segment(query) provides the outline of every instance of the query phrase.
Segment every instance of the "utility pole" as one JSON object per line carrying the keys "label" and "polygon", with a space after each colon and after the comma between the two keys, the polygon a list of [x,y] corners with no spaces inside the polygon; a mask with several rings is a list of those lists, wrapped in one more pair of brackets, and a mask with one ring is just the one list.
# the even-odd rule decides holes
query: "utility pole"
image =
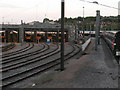
{"label": "utility pole", "polygon": [[65,8],[65,1],[63,0],[61,0],[61,57],[60,70],[63,71],[64,69],[64,27],[65,19],[64,21]]}
{"label": "utility pole", "polygon": [[97,45],[99,44],[99,40],[100,36],[99,38],[100,26],[100,11],[99,10],[95,11],[97,12],[96,20],[96,24],[95,31],[96,29],[95,34],[95,50],[97,50]]}

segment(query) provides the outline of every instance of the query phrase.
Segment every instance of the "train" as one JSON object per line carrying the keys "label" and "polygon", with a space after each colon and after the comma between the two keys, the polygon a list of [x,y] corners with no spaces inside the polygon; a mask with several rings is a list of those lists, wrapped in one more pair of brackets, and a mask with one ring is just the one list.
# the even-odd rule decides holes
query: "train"
{"label": "train", "polygon": [[5,40],[5,33],[3,31],[1,34],[1,38],[2,42],[5,42],[6,38]]}
{"label": "train", "polygon": [[40,34],[37,34],[37,40],[40,40],[42,37]]}
{"label": "train", "polygon": [[103,38],[111,50],[116,59],[119,64],[120,62],[120,31],[119,31],[115,33],[107,32],[102,32],[101,38],[102,37]]}
{"label": "train", "polygon": [[5,36],[4,32],[2,32],[1,36],[2,42],[4,42]]}
{"label": "train", "polygon": [[25,41],[30,42],[31,40],[31,35],[30,34],[26,34],[25,37]]}
{"label": "train", "polygon": [[[26,32],[25,36],[25,40],[28,42],[33,42],[34,40],[34,35],[28,34]],[[40,41],[42,38],[43,37],[39,34],[37,34],[36,39]]]}

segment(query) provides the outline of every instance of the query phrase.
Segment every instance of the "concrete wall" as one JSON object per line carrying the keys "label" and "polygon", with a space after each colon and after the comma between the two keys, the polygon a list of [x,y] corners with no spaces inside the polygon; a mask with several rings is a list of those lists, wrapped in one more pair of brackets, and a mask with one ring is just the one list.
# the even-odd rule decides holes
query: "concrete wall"
{"label": "concrete wall", "polygon": [[68,33],[68,42],[74,42],[75,40],[75,29],[74,25],[70,25],[72,26],[69,26]]}

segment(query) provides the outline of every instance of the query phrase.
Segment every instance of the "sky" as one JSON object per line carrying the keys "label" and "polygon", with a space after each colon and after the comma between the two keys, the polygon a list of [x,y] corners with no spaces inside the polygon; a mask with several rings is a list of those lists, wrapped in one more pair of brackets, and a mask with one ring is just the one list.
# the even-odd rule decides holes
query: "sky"
{"label": "sky", "polygon": [[[59,19],[61,16],[61,0],[0,0],[0,23],[5,22],[3,23],[18,24],[22,20],[27,23],[30,22],[34,21],[38,21],[42,22],[44,18],[47,18],[55,20]],[[65,17],[76,17],[80,16],[83,17],[83,7],[85,7],[84,10],[85,17],[88,16],[95,16],[96,14],[96,10],[100,10],[101,16],[117,16],[118,14],[118,10],[116,9],[109,8],[94,4],[85,2],[78,0],[65,0]],[[95,1],[100,2],[98,3],[102,4],[118,8],[118,3],[120,0],[86,0],[91,2]]]}

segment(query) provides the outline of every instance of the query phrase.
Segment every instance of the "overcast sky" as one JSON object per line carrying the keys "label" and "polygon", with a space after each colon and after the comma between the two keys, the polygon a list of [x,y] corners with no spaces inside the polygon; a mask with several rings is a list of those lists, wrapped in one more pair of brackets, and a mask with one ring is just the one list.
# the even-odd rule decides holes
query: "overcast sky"
{"label": "overcast sky", "polygon": [[[61,0],[0,0],[0,22],[11,23],[20,23],[20,20],[24,20],[25,22],[29,22],[37,20],[38,21],[44,21],[42,20],[46,17],[55,20],[59,18],[60,18],[61,8]],[[118,14],[118,10],[101,6],[94,4],[92,4],[80,1],[81,0],[65,0],[65,16],[68,17],[74,17],[83,16],[83,5],[85,8],[85,16],[95,16],[96,14],[96,10],[100,10],[102,16],[117,16]],[[87,0],[92,2],[95,1],[99,2],[100,4],[104,4],[110,6],[118,8],[118,3],[120,0]]]}

